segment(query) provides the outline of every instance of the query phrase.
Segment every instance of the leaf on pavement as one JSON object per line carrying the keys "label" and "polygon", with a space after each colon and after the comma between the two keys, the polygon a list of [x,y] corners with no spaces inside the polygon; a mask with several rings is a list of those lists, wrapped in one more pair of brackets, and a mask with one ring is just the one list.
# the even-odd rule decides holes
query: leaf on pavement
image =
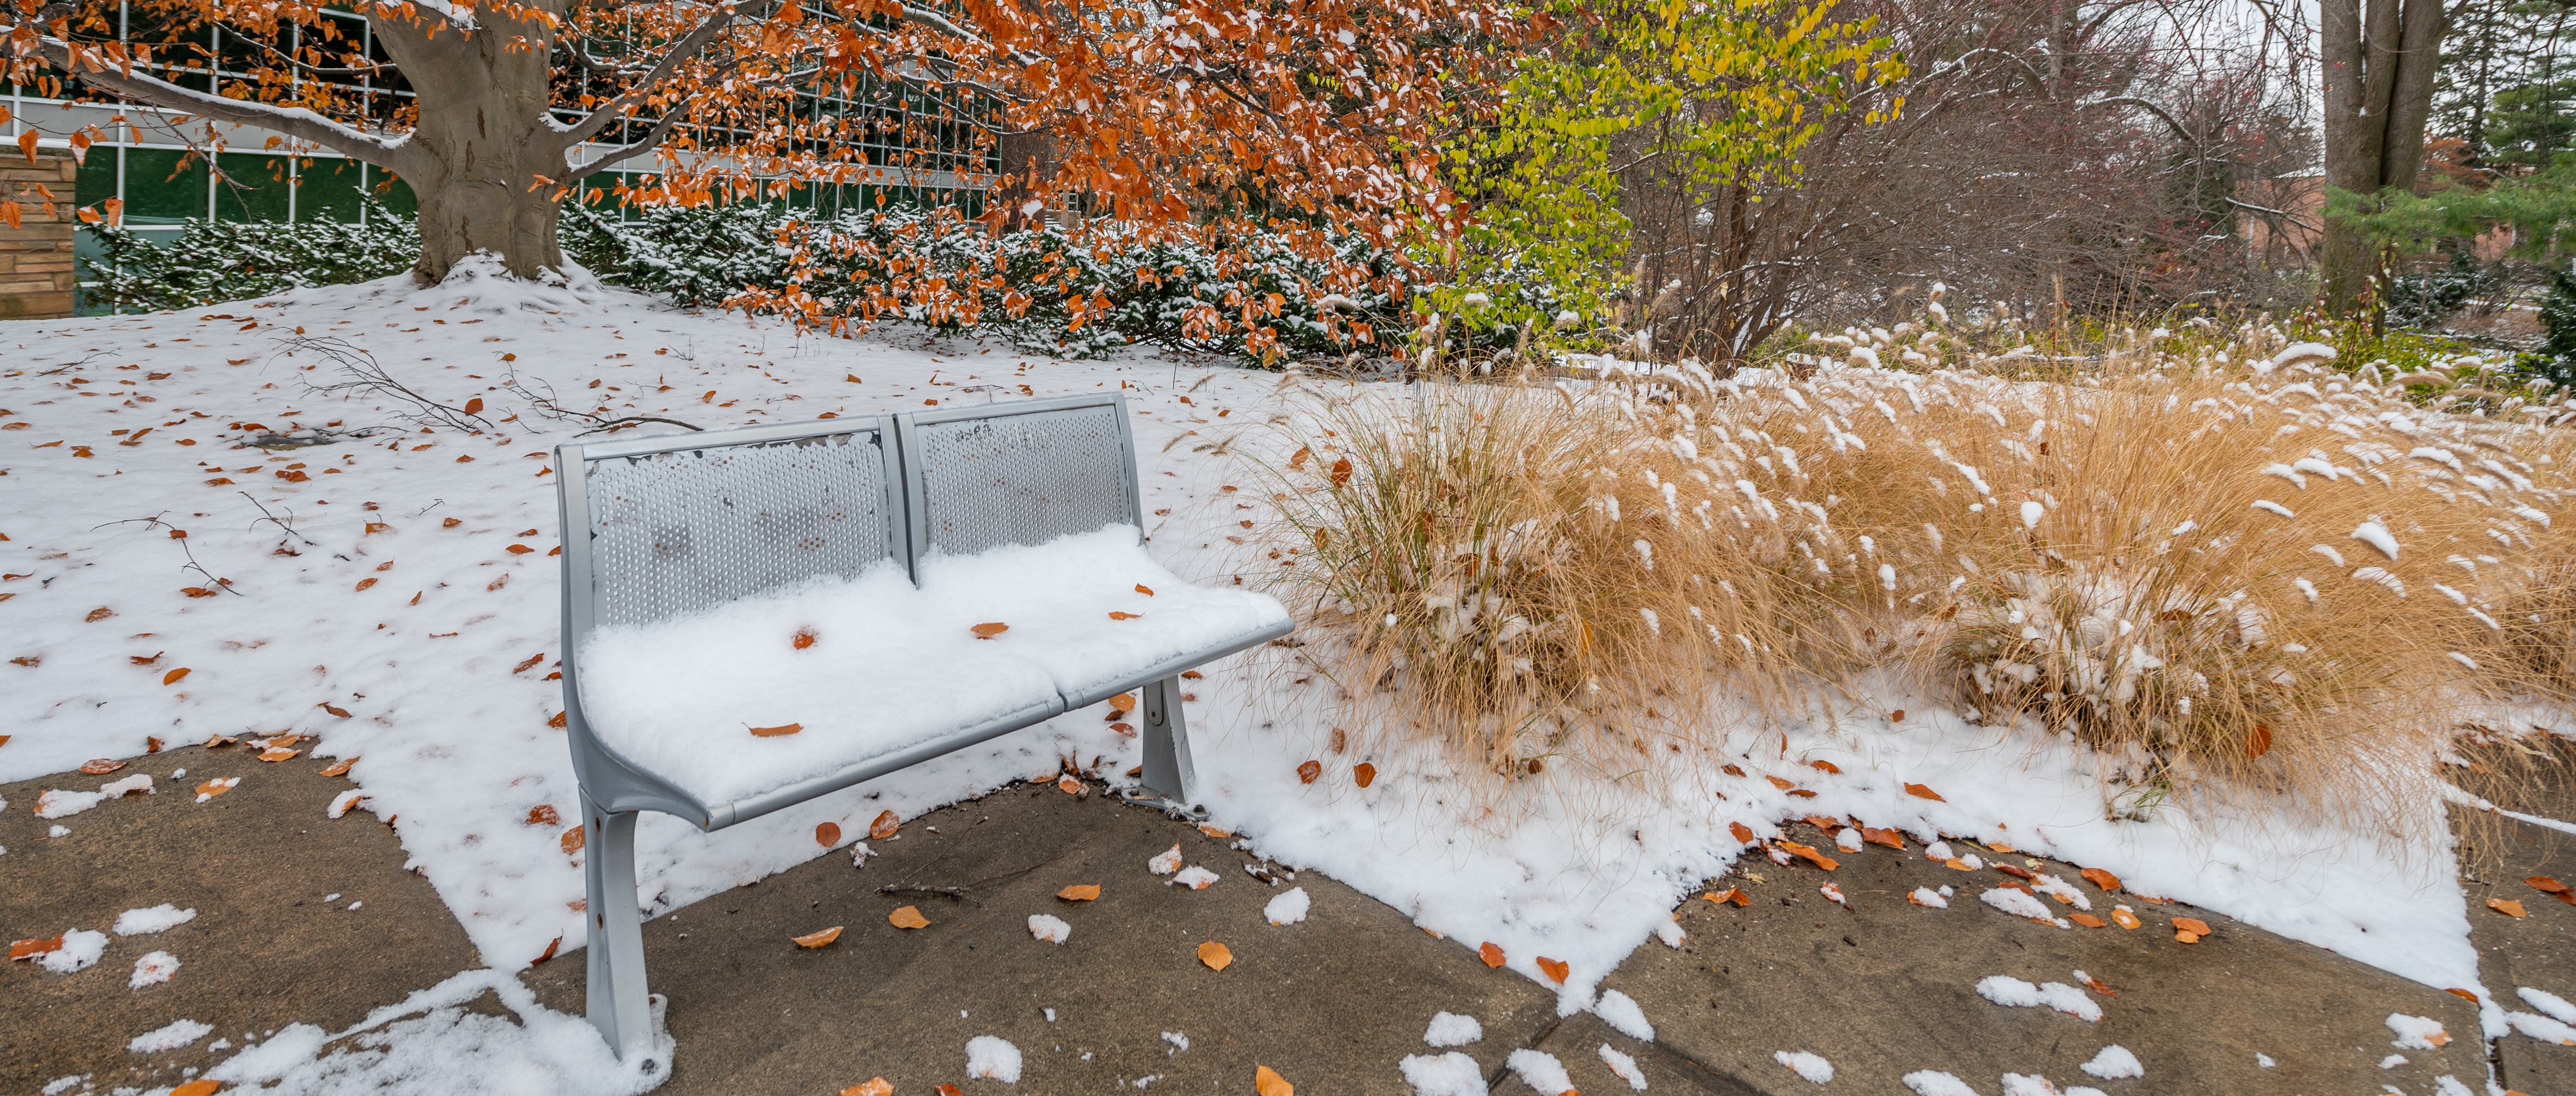
{"label": "leaf on pavement", "polygon": [[1212,970],[1221,971],[1231,964],[1233,957],[1227,945],[1211,940],[1201,944],[1197,950],[1197,956],[1202,963]]}
{"label": "leaf on pavement", "polygon": [[1265,1065],[1257,1065],[1256,1070],[1256,1096],[1294,1096],[1295,1090],[1294,1086],[1273,1069]]}
{"label": "leaf on pavement", "polygon": [[2118,877],[2110,872],[2099,868],[2086,868],[2080,873],[2081,877],[2104,891],[2118,891],[2122,885]]}
{"label": "leaf on pavement", "polygon": [[820,948],[829,945],[838,939],[844,931],[844,926],[837,925],[819,931],[791,938],[799,947],[809,949]]}
{"label": "leaf on pavement", "polygon": [[1098,899],[1101,889],[1098,884],[1087,884],[1085,885],[1070,885],[1057,892],[1056,897],[1068,901],[1090,901]]}
{"label": "leaf on pavement", "polygon": [[1570,974],[1570,967],[1566,962],[1542,956],[1536,958],[1536,963],[1549,979],[1560,985],[1564,984]]}
{"label": "leaf on pavement", "polygon": [[2527,913],[2520,901],[2491,898],[2486,901],[2486,906],[2492,910],[2517,919],[2526,917]]}
{"label": "leaf on pavement", "polygon": [[867,833],[871,840],[885,840],[894,837],[899,829],[900,821],[891,809],[882,811],[871,823]]}
{"label": "leaf on pavement", "polygon": [[918,929],[932,924],[916,907],[908,905],[892,911],[888,917],[889,924],[901,929]]}
{"label": "leaf on pavement", "polygon": [[1490,968],[1500,968],[1508,960],[1502,948],[1490,941],[1482,944],[1478,950],[1479,957]]}

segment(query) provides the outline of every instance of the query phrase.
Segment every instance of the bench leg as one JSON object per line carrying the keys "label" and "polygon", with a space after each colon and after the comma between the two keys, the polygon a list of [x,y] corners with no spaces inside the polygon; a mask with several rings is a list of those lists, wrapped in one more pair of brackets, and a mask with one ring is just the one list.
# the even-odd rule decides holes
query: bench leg
{"label": "bench leg", "polygon": [[607,813],[583,796],[587,854],[584,859],[588,924],[587,963],[587,1017],[622,1060],[648,1050],[652,1045],[634,861],[635,812]]}
{"label": "bench leg", "polygon": [[1143,783],[1146,789],[1174,803],[1189,804],[1195,776],[1180,698],[1180,680],[1176,677],[1148,683],[1142,690]]}

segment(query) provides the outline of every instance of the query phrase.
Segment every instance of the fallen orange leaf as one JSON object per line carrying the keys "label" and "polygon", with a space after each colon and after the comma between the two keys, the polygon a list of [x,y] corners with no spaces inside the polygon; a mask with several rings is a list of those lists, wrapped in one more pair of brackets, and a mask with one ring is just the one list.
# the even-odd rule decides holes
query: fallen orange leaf
{"label": "fallen orange leaf", "polygon": [[1376,774],[1376,770],[1372,764],[1363,762],[1355,766],[1353,771],[1355,782],[1359,788],[1368,788],[1372,783]]}
{"label": "fallen orange leaf", "polygon": [[2568,885],[2550,877],[2542,876],[2534,876],[2526,879],[2527,884],[2571,905],[2576,905],[2576,891],[2572,891]]}
{"label": "fallen orange leaf", "polygon": [[1775,841],[1776,846],[1800,858],[1806,859],[1827,871],[1835,870],[1838,866],[1838,861],[1822,854],[1816,849],[1810,846],[1784,840]]}
{"label": "fallen orange leaf", "polygon": [[844,926],[833,926],[805,935],[792,937],[793,942],[803,948],[811,949],[824,947],[836,941],[844,930]]}
{"label": "fallen orange leaf", "polygon": [[180,1085],[170,1091],[170,1096],[213,1096],[219,1089],[219,1083],[213,1079],[200,1078]]}
{"label": "fallen orange leaf", "polygon": [[840,842],[842,834],[839,826],[834,822],[827,821],[817,825],[814,832],[815,841],[827,848],[836,847]]}
{"label": "fallen orange leaf", "polygon": [[24,960],[59,950],[64,946],[65,938],[59,935],[52,938],[24,939],[12,942],[8,957],[13,961]]}
{"label": "fallen orange leaf", "polygon": [[1143,614],[1136,614],[1119,611],[1111,611],[1107,614],[1110,619],[1124,621],[1122,620],[1140,619]]}
{"label": "fallen orange leaf", "polygon": [[2069,920],[2088,928],[2098,928],[2107,927],[2107,922],[2090,914],[2078,912],[2069,915]]}
{"label": "fallen orange leaf", "polygon": [[103,775],[112,773],[126,766],[126,762],[102,758],[87,761],[78,768],[80,772],[90,775]]}
{"label": "fallen orange leaf", "polygon": [[874,1078],[867,1082],[843,1089],[838,1096],[891,1096],[894,1087],[883,1078]]}
{"label": "fallen orange leaf", "polygon": [[792,649],[801,650],[808,649],[818,641],[819,636],[811,627],[797,629],[792,638]]}
{"label": "fallen orange leaf", "polygon": [[888,917],[888,922],[895,927],[908,930],[926,927],[932,923],[915,907],[909,905],[894,910]]}
{"label": "fallen orange leaf", "polygon": [[2106,983],[2096,978],[2086,975],[2082,979],[2085,985],[2094,992],[2106,996],[2115,997],[2119,995]]}
{"label": "fallen orange leaf", "polygon": [[2175,933],[2175,939],[2179,942],[2186,944],[2195,944],[2200,941],[2202,935],[2186,930],[2178,929]]}
{"label": "fallen orange leaf", "polygon": [[1792,782],[1779,777],[1766,774],[1765,779],[1777,788],[1783,790],[1787,790],[1795,787]]}
{"label": "fallen orange leaf", "polygon": [[1090,884],[1088,885],[1070,885],[1057,892],[1056,897],[1068,901],[1091,901],[1097,899],[1101,889],[1099,885]]}
{"label": "fallen orange leaf", "polygon": [[752,727],[748,729],[754,737],[778,737],[792,735],[798,733],[802,730],[801,723],[793,723],[771,727]]}
{"label": "fallen orange leaf", "polygon": [[995,622],[974,625],[970,631],[979,639],[991,639],[1008,630],[1009,626],[1005,623]]}
{"label": "fallen orange leaf", "polygon": [[[348,719],[353,717],[349,711],[328,703],[318,705],[326,712],[338,718]],[[557,718],[560,720],[564,718],[560,713]],[[177,671],[183,673],[186,671]]]}
{"label": "fallen orange leaf", "polygon": [[2194,918],[2182,917],[2170,918],[2171,925],[2178,930],[2190,932],[2200,936],[2209,936],[2212,932],[2211,928],[2204,922]]}
{"label": "fallen orange leaf", "polygon": [[1231,964],[1233,958],[1229,949],[1221,943],[1211,940],[1201,944],[1196,951],[1200,961],[1212,970],[1221,971]]}
{"label": "fallen orange leaf", "polygon": [[2453,987],[2444,991],[2472,1002],[2478,1002],[2480,999],[2476,993],[2470,990]]}
{"label": "fallen orange leaf", "polygon": [[1135,585],[1135,591],[1146,596],[1154,596],[1154,591],[1150,588],[1140,583]]}
{"label": "fallen orange leaf", "polygon": [[300,751],[289,749],[272,748],[257,755],[258,759],[264,762],[273,763],[285,761],[298,755]]}
{"label": "fallen orange leaf", "polygon": [[2111,916],[2112,920],[2123,928],[2132,930],[2142,927],[2142,922],[2135,914],[2124,907],[2114,908]]}
{"label": "fallen orange leaf", "polygon": [[1943,797],[1925,785],[1914,783],[1908,783],[1904,785],[1904,790],[1909,794],[1918,797],[1940,802],[1947,802]]}
{"label": "fallen orange leaf", "polygon": [[1862,827],[1863,841],[1904,851],[1906,846],[1900,834],[1893,830],[1870,827]]}
{"label": "fallen orange leaf", "polygon": [[174,684],[188,676],[191,672],[191,668],[181,667],[167,672],[163,678],[164,686]]}
{"label": "fallen orange leaf", "polygon": [[576,825],[567,829],[559,836],[559,845],[564,853],[568,855],[584,848],[586,843],[586,827]]}
{"label": "fallen orange leaf", "polygon": [[1256,1096],[1294,1096],[1295,1087],[1267,1065],[1257,1065],[1256,1070]]}
{"label": "fallen orange leaf", "polygon": [[1536,963],[1547,977],[1558,984],[1564,984],[1570,972],[1570,967],[1566,962],[1541,956],[1536,958]]}
{"label": "fallen orange leaf", "polygon": [[1806,763],[1814,768],[1829,774],[1839,774],[1839,768],[1829,761],[1819,760],[1812,760]]}
{"label": "fallen orange leaf", "polygon": [[531,965],[541,965],[551,960],[557,953],[563,938],[559,935],[552,940],[541,954],[531,961]]}
{"label": "fallen orange leaf", "polygon": [[2519,901],[2491,898],[2486,901],[2486,907],[2514,918],[2522,918],[2527,916],[2526,910]]}
{"label": "fallen orange leaf", "polygon": [[1319,761],[1309,759],[1298,766],[1296,772],[1302,784],[1313,784],[1320,776],[1322,769]]}
{"label": "fallen orange leaf", "polygon": [[1055,783],[1058,790],[1071,795],[1081,795],[1085,791],[1085,787],[1081,780],[1069,773],[1060,777]]}
{"label": "fallen orange leaf", "polygon": [[209,797],[219,796],[231,790],[235,783],[220,778],[204,782],[196,786],[195,790],[198,795]]}
{"label": "fallen orange leaf", "polygon": [[1960,858],[1953,858],[1944,862],[1945,866],[1953,870],[1964,871],[1973,871],[1977,869]]}
{"label": "fallen orange leaf", "polygon": [[1728,827],[1730,832],[1739,842],[1747,844],[1753,843],[1756,839],[1754,832],[1740,822],[1730,822]]}
{"label": "fallen orange leaf", "polygon": [[1139,700],[1135,694],[1129,693],[1111,697],[1107,702],[1111,709],[1117,712],[1122,713],[1133,711],[1137,706]]}
{"label": "fallen orange leaf", "polygon": [[1497,945],[1491,942],[1486,942],[1481,945],[1478,951],[1479,956],[1489,968],[1498,968],[1504,965],[1507,960],[1504,951]]}
{"label": "fallen orange leaf", "polygon": [[1231,832],[1207,823],[1200,823],[1197,827],[1204,835],[1220,840],[1230,840],[1236,835]]}
{"label": "fallen orange leaf", "polygon": [[551,826],[560,824],[560,812],[551,805],[540,805],[530,809],[524,823],[531,826]]}
{"label": "fallen orange leaf", "polygon": [[2104,891],[2116,891],[2121,889],[2121,882],[2117,876],[2105,870],[2097,868],[2086,868],[2080,873],[2081,877]]}
{"label": "fallen orange leaf", "polygon": [[936,1096],[963,1096],[963,1091],[953,1084],[940,1084],[934,1091]]}
{"label": "fallen orange leaf", "polygon": [[892,810],[885,810],[873,820],[867,832],[871,840],[884,840],[894,837],[899,829],[900,821]]}

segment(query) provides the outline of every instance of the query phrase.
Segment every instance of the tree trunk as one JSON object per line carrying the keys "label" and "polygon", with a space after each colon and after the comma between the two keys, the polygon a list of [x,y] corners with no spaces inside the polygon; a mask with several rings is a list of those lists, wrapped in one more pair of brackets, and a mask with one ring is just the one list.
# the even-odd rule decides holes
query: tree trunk
{"label": "tree trunk", "polygon": [[419,122],[401,149],[407,162],[394,170],[417,196],[422,252],[413,274],[426,284],[441,281],[458,261],[476,252],[495,252],[510,273],[528,279],[562,266],[556,221],[564,192],[571,184],[567,154],[548,118],[552,31],[540,22],[510,18],[506,6],[477,10],[482,27],[460,42],[452,28],[440,28],[441,42],[399,17],[375,19],[377,34],[418,96]]}
{"label": "tree trunk", "polygon": [[1000,177],[990,192],[994,210],[1000,211],[1003,231],[1016,232],[1044,227],[1051,179],[1055,169],[1053,136],[1044,129],[996,133],[996,148]]}
{"label": "tree trunk", "polygon": [[[2326,182],[2333,188],[2365,196],[2390,188],[2411,190],[2419,173],[2446,16],[2439,0],[2381,0],[2370,0],[2366,14],[2361,0],[2322,0],[2320,11]],[[2324,305],[2338,315],[2361,308],[2379,271],[2376,252],[2361,234],[2329,219],[2319,256]]]}

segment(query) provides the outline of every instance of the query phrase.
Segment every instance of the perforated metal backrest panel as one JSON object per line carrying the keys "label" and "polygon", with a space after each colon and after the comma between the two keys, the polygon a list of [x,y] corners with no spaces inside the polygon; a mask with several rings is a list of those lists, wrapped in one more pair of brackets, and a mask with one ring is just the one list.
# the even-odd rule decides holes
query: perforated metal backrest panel
{"label": "perforated metal backrest panel", "polygon": [[850,433],[596,460],[587,466],[586,489],[591,522],[594,623],[600,626],[647,623],[823,576],[853,577],[868,566],[898,555],[899,522],[889,513],[883,439],[874,428]]}
{"label": "perforated metal backrest panel", "polygon": [[968,555],[1006,544],[1036,545],[1066,534],[1095,531],[1109,524],[1135,521],[1129,482],[1133,463],[1115,405],[1103,405],[924,424],[917,427],[922,467],[919,471],[927,550]]}

